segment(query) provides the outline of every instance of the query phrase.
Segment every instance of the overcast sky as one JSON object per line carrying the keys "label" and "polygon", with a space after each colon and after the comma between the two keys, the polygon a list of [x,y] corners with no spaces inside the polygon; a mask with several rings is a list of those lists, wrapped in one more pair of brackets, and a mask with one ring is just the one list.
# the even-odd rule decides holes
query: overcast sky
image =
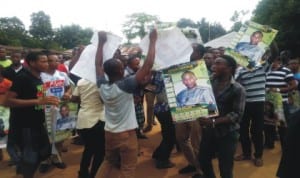
{"label": "overcast sky", "polygon": [[24,23],[27,30],[31,23],[30,18],[30,14],[41,10],[51,17],[52,28],[60,27],[60,25],[66,25],[77,24],[84,28],[89,27],[93,28],[95,30],[102,30],[111,31],[119,35],[121,35],[122,24],[126,21],[126,15],[137,12],[144,12],[153,15],[157,15],[161,21],[170,22],[175,22],[182,18],[188,18],[197,21],[204,17],[210,22],[220,22],[227,31],[233,25],[230,20],[235,10],[239,11],[244,10],[249,10],[248,15],[242,20],[249,20],[253,11],[260,0],[81,0],[83,1],[75,0],[7,0],[1,4],[0,17],[9,17],[16,16]]}

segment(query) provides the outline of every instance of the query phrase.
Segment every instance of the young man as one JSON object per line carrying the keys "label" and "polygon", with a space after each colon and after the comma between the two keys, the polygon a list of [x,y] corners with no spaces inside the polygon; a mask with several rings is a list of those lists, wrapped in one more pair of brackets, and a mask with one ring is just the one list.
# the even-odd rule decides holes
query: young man
{"label": "young man", "polygon": [[266,91],[265,93],[266,85],[266,71],[269,69],[270,65],[267,60],[263,65],[255,67],[251,69],[241,69],[238,75],[236,80],[245,88],[246,92],[246,98],[245,111],[242,119],[240,125],[240,138],[242,150],[242,154],[235,157],[235,161],[252,160],[252,146],[251,142],[253,142],[254,148],[254,160],[253,158],[254,165],[258,167],[263,166],[263,156],[264,142],[263,138],[264,120],[264,111],[265,101]]}
{"label": "young man", "polygon": [[50,155],[50,145],[46,128],[44,127],[45,117],[44,109],[43,105],[58,105],[59,101],[57,97],[51,96],[44,96],[43,83],[40,77],[40,73],[47,70],[48,64],[47,56],[45,54],[38,52],[32,52],[27,55],[26,60],[29,69],[25,71],[17,76],[8,94],[6,105],[10,107],[14,107],[11,111],[11,115],[15,118],[16,136],[17,144],[21,152],[21,161],[20,165],[22,174],[24,178],[32,178],[40,162],[45,159]]}
{"label": "young man", "polygon": [[[9,120],[9,130],[7,144],[7,151],[11,159],[10,165],[17,164],[20,162],[20,158],[18,154],[18,150],[16,147],[16,143],[15,130],[14,132],[15,127],[15,123],[14,119],[11,114]],[[2,73],[3,77],[7,78],[8,79],[13,82],[15,80],[16,76],[23,72],[24,72],[25,69],[21,63],[21,60],[22,56],[21,52],[13,52],[11,57],[12,63],[9,67],[5,68],[5,69]]]}
{"label": "young man", "polygon": [[104,146],[105,143],[104,138],[104,127],[105,123],[104,112],[104,106],[101,100],[97,85],[85,79],[80,79],[78,82],[76,87],[73,92],[71,101],[75,101],[80,102],[80,104],[77,121],[77,131],[83,141],[84,145],[84,150],[82,154],[80,165],[80,169],[78,172],[78,178],[95,178],[97,172],[102,162],[103,162],[105,149]]}
{"label": "young man", "polygon": [[[204,173],[204,178],[216,178],[212,165],[212,160],[216,152],[218,152],[218,158],[221,178],[233,178],[233,160],[238,141],[239,133],[238,134],[239,123],[244,111],[245,101],[245,93],[244,88],[233,79],[237,65],[235,61],[231,56],[224,55],[216,59],[212,67],[213,74],[212,85],[216,99],[217,104],[219,111],[219,116],[214,118],[200,118],[200,122],[203,126],[202,134],[202,138],[200,146],[199,159],[200,164]],[[192,178],[201,178],[203,175],[196,174]]]}
{"label": "young man", "polygon": [[157,148],[155,150],[152,155],[152,158],[155,159],[156,168],[159,169],[173,168],[176,165],[170,161],[170,156],[174,146],[175,146],[176,142],[175,131],[175,125],[173,121],[167,99],[166,93],[164,89],[165,88],[162,75],[162,72],[158,71],[153,74],[153,78],[151,82],[152,85],[156,87],[152,91],[156,93],[157,93],[157,99],[154,108],[154,113],[158,120],[161,126],[161,130],[162,138],[161,142]]}
{"label": "young man", "polygon": [[[201,127],[198,121],[196,120],[190,122],[176,123],[175,130],[176,136],[176,140],[184,156],[188,162],[188,165],[184,167],[179,170],[179,174],[185,174],[195,172],[198,174],[202,174],[201,168],[197,158],[198,156],[201,139]],[[204,88],[200,88],[196,89],[196,79],[195,74],[190,71],[188,71],[184,73],[183,72],[182,77],[183,83],[186,85],[187,89],[178,94],[176,99],[179,106],[193,103],[198,102],[203,98],[202,93],[207,93]],[[205,49],[202,45],[198,44],[193,45],[193,51],[190,57],[190,61],[196,61],[202,59],[203,55],[204,55]],[[185,101],[182,99],[185,98]],[[186,96],[190,95],[190,97]]]}
{"label": "young man", "polygon": [[4,67],[2,68],[6,68],[9,67],[12,63],[12,61],[11,60],[6,58],[6,49],[4,47],[0,47],[0,65]]}
{"label": "young man", "polygon": [[[99,39],[95,62],[96,68],[97,83],[100,91],[100,94],[105,106],[105,116],[106,120],[105,129],[105,158],[100,168],[99,175],[102,178],[110,177],[113,167],[120,167],[122,177],[129,178],[134,178],[135,171],[137,163],[138,150],[136,133],[135,130],[138,127],[135,115],[134,105],[133,92],[138,86],[145,83],[145,80],[150,80],[152,67],[154,62],[155,52],[155,45],[157,38],[157,33],[155,29],[149,34],[150,40],[148,54],[143,66],[134,75],[124,78],[124,67],[122,62],[118,59],[111,59],[105,62],[102,68],[103,58],[103,47],[106,41],[106,35],[103,31],[99,33]],[[108,81],[105,79],[104,72],[108,75]]]}
{"label": "young man", "polygon": [[[57,68],[59,61],[58,56],[55,54],[50,54],[52,53],[48,54],[48,63],[49,67],[48,67],[47,71],[41,73],[41,78],[45,86],[50,87],[48,88],[47,88],[45,92],[46,96],[55,96],[59,98],[60,99],[69,99],[70,93],[70,84],[69,79],[66,73],[58,71]],[[61,155],[63,145],[63,141],[56,143],[55,144],[56,150],[57,148],[58,154],[56,155],[52,155],[51,160],[53,165],[58,168],[63,169],[67,167],[63,161],[62,162]],[[41,173],[45,173],[48,169],[50,167],[50,163],[46,163],[48,162],[46,161],[41,164],[39,170]],[[53,124],[50,125],[53,126]],[[54,130],[56,129],[51,129]]]}
{"label": "young man", "polygon": [[297,83],[293,76],[293,73],[287,68],[283,66],[282,60],[280,57],[276,57],[273,61],[271,65],[270,69],[267,74],[266,83],[266,91],[269,92],[269,91],[276,92],[280,93],[282,97],[282,102],[284,118],[281,118],[279,115],[280,124],[278,127],[278,131],[280,138],[282,149],[284,146],[287,128],[289,121],[290,114],[289,109],[288,97],[288,93],[292,91],[297,88]]}
{"label": "young man", "polygon": [[[139,127],[138,128],[136,131],[137,133],[137,137],[140,139],[147,139],[146,135],[143,134],[143,129],[145,121],[144,108],[143,104],[144,90],[144,86],[142,86],[135,90],[134,95],[134,100],[136,116],[137,122]],[[127,65],[125,69],[124,76],[134,75],[139,69],[140,67],[140,58],[136,55],[132,55],[128,60]]]}

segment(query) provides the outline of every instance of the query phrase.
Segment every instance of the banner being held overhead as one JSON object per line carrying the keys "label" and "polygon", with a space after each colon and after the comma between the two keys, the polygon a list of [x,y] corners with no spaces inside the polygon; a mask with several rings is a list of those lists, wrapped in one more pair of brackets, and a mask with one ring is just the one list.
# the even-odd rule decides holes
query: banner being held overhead
{"label": "banner being held overhead", "polygon": [[232,42],[231,48],[226,50],[226,54],[230,55],[235,58],[240,65],[246,67],[252,67],[257,66],[263,63],[262,58],[263,55],[271,43],[274,39],[278,31],[270,27],[265,25],[261,25],[251,21],[245,23],[240,29],[237,36]]}
{"label": "banner being held overhead", "polygon": [[[156,44],[155,65],[158,69],[162,69],[170,66],[182,63],[188,62],[191,54],[193,50],[190,42],[185,36],[179,28],[174,28],[170,29],[160,30],[158,32],[158,38]],[[144,54],[147,54],[148,50],[149,42],[149,34],[144,37],[140,43],[140,46],[143,51]]]}
{"label": "banner being held overhead", "polygon": [[167,93],[168,102],[174,122],[182,122],[191,121],[196,119],[200,117],[210,117],[218,115],[218,111],[215,99],[209,78],[205,63],[202,59],[201,61],[197,61],[173,66],[169,68],[163,70],[163,75],[166,93]]}
{"label": "banner being held overhead", "polygon": [[[72,73],[80,77],[88,80],[94,83],[96,83],[95,69],[95,59],[98,43],[98,34],[96,31],[91,39],[91,44],[85,47],[78,61],[72,69],[71,72]],[[118,48],[121,43],[122,39],[122,38],[113,34],[107,33],[107,40],[104,45],[103,50],[103,60],[105,61],[113,57],[113,56],[115,52]]]}

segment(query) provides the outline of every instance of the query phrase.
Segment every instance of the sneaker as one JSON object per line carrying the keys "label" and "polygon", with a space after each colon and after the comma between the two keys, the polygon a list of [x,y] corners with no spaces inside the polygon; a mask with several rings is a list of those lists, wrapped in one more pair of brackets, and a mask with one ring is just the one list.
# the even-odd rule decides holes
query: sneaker
{"label": "sneaker", "polygon": [[240,161],[251,160],[251,156],[245,156],[242,154],[237,156],[233,159],[236,161]]}
{"label": "sneaker", "polygon": [[183,168],[178,171],[180,175],[181,174],[184,174],[191,173],[196,171],[196,168],[195,167],[191,165],[187,165],[187,166]]}
{"label": "sneaker", "polygon": [[256,158],[252,161],[254,161],[254,165],[257,167],[262,167],[263,165],[263,160],[260,158]]}
{"label": "sneaker", "polygon": [[171,168],[175,166],[175,164],[169,161],[158,161],[157,159],[156,164],[156,168],[159,169],[164,169]]}
{"label": "sneaker", "polygon": [[41,164],[39,168],[39,172],[41,173],[45,173],[49,170],[50,166],[49,164]]}
{"label": "sneaker", "polygon": [[61,169],[65,169],[66,168],[66,164],[62,162],[58,162],[56,163],[52,163],[55,167]]}

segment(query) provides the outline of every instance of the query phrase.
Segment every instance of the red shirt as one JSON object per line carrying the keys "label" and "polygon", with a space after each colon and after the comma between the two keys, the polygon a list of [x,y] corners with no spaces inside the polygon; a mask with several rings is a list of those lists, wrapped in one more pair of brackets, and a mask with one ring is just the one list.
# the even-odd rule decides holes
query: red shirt
{"label": "red shirt", "polygon": [[5,78],[1,81],[3,82],[0,82],[0,94],[4,94],[9,90],[12,85],[12,81],[9,80]]}

